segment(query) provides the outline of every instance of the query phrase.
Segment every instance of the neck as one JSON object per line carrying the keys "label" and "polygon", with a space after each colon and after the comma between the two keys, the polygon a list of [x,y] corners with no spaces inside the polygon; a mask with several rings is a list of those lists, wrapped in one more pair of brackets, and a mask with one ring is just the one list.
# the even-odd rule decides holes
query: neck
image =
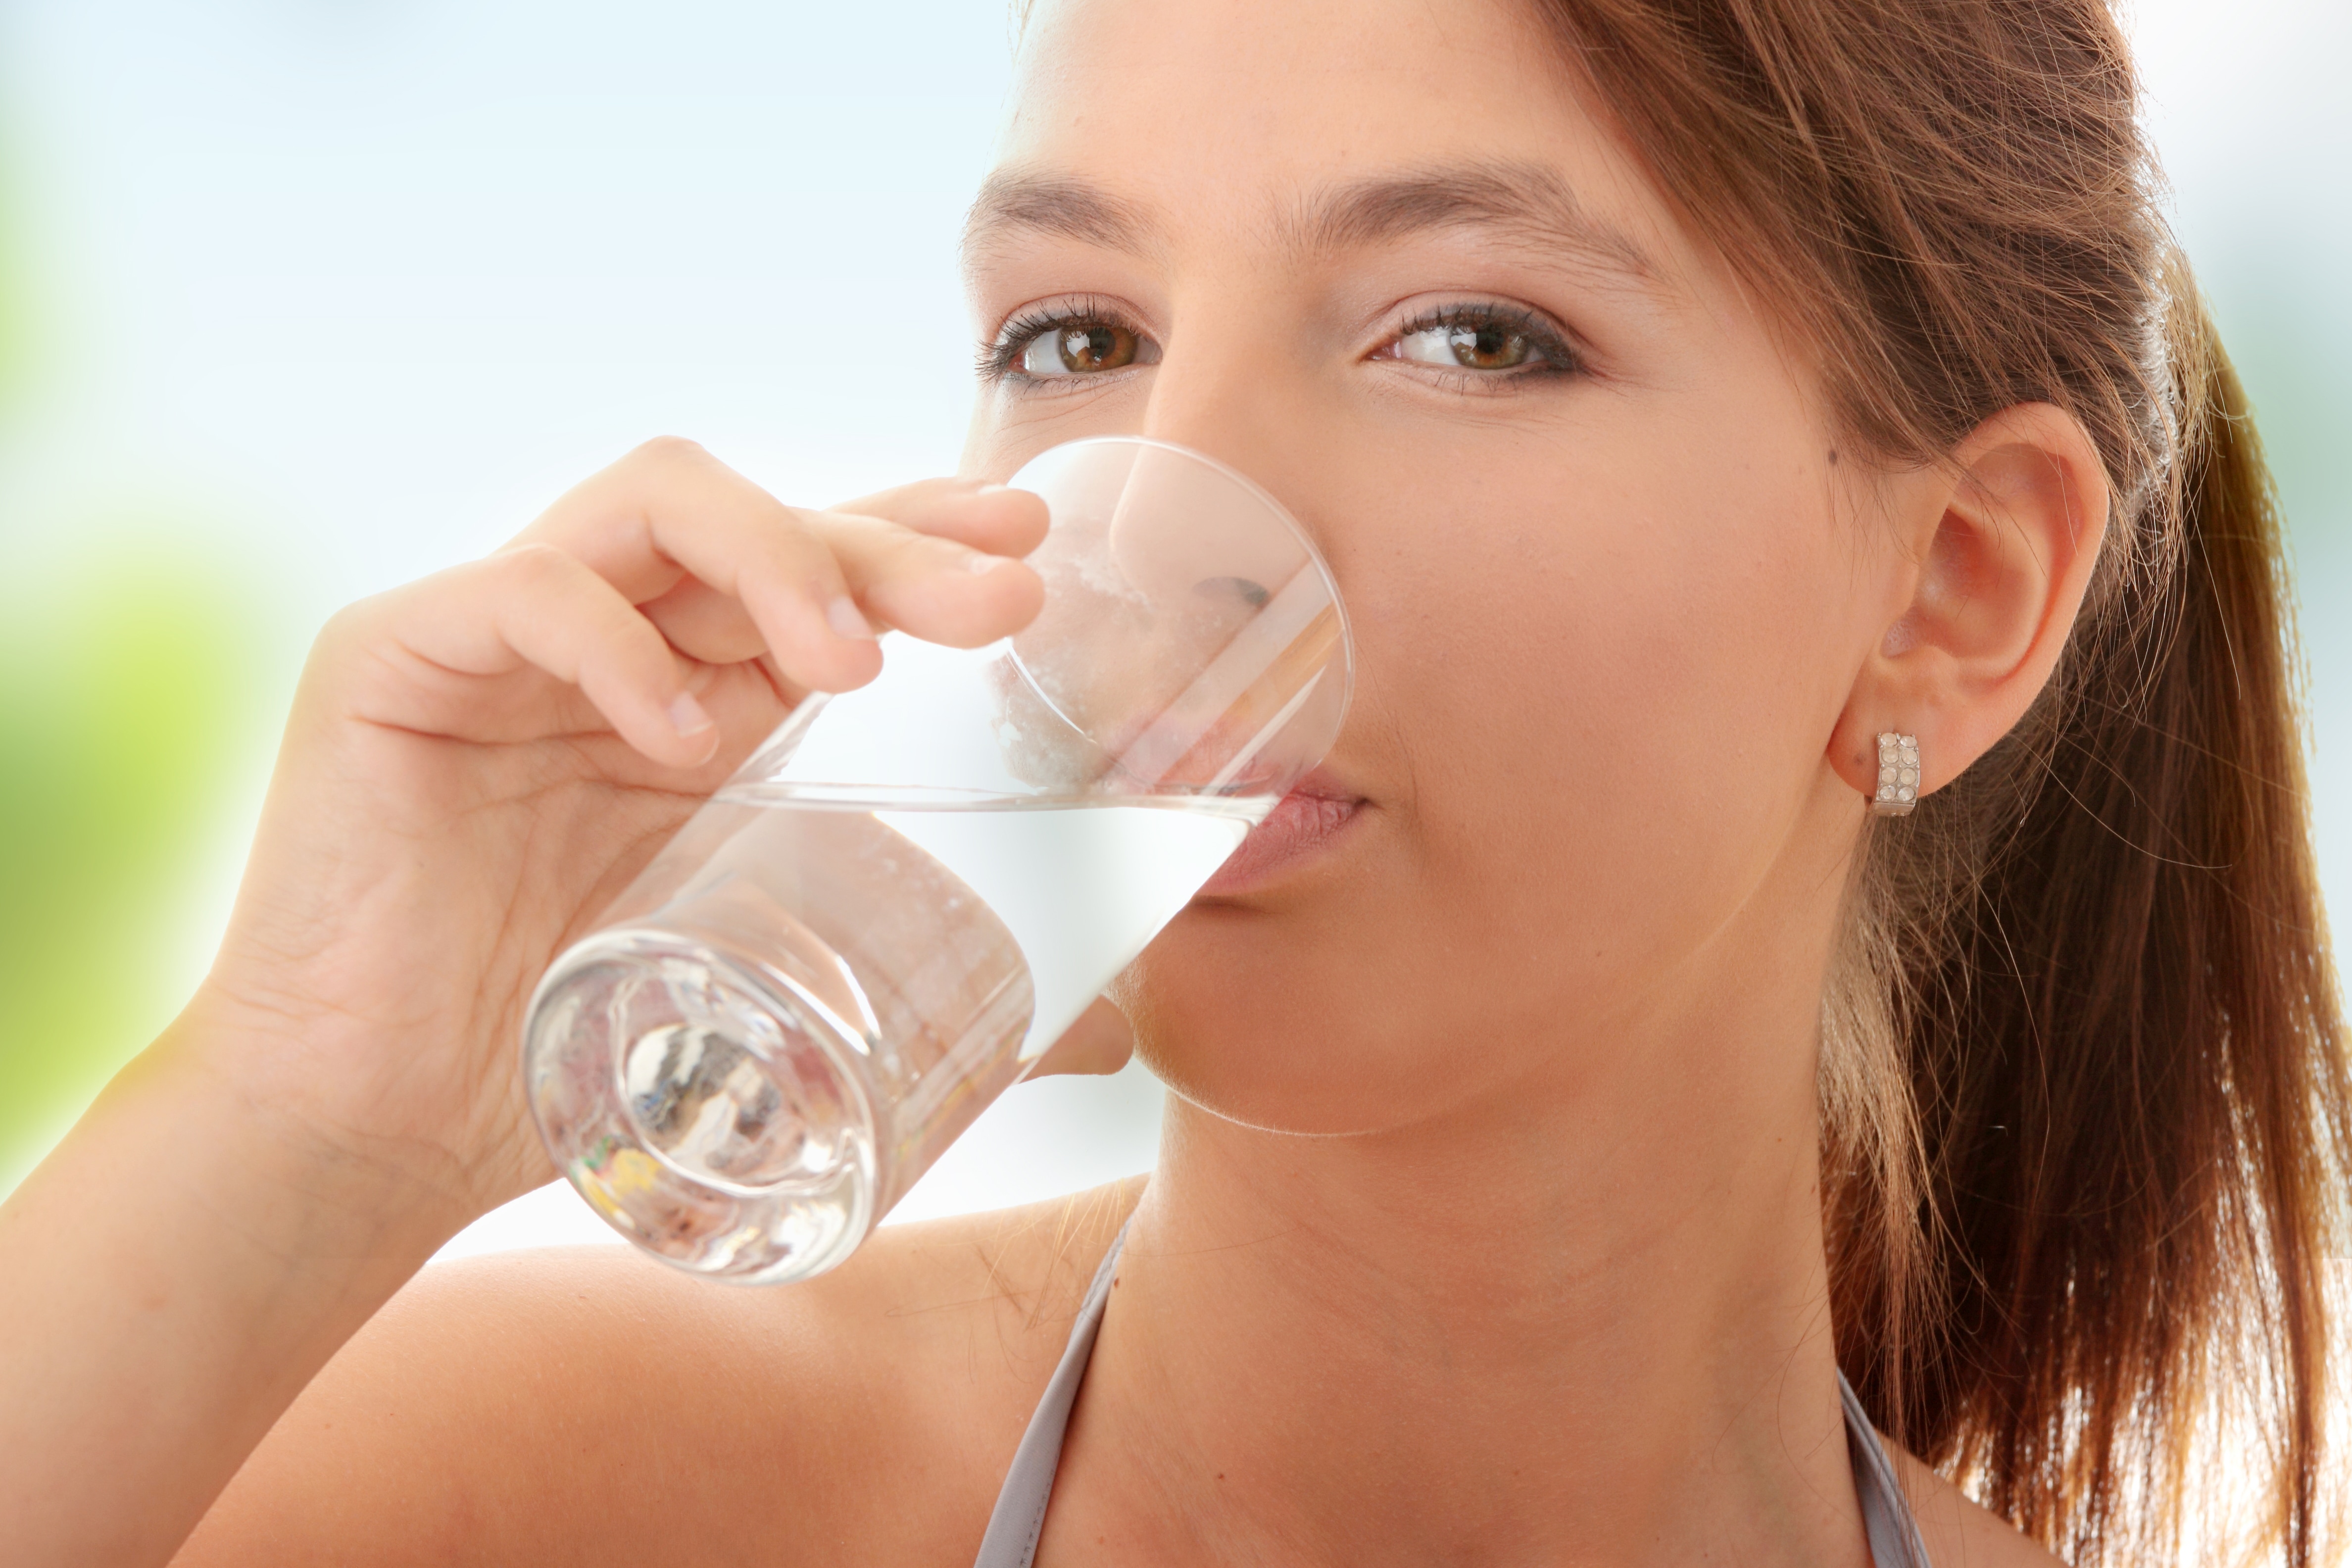
{"label": "neck", "polygon": [[1134,1222],[1072,1435],[1055,1519],[1121,1561],[1402,1563],[1866,1563],[1835,1384],[1821,1218],[1810,1048],[1811,1016],[1757,1021],[1753,993],[1728,986],[1737,1002],[1563,1044],[1561,1082],[1515,1082],[1483,1103],[1378,1134],[1313,1139],[1250,1130],[1171,1100],[1159,1165]]}

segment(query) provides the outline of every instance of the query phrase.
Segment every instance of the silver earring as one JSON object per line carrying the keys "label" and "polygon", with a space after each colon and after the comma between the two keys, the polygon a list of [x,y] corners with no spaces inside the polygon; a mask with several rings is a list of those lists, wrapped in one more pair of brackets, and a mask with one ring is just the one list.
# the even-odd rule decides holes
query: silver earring
{"label": "silver earring", "polygon": [[1898,817],[1910,814],[1916,805],[1921,775],[1917,738],[1913,735],[1887,732],[1877,735],[1877,784],[1870,804],[1873,815]]}

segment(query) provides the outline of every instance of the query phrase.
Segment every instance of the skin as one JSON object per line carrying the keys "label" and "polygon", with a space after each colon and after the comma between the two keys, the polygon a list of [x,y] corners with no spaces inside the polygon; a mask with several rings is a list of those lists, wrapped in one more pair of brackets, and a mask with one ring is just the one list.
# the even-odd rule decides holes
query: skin
{"label": "skin", "polygon": [[[983,385],[962,478],[820,513],[785,508],[682,443],[656,443],[569,494],[505,552],[346,611],[313,656],[227,944],[189,1009],[1,1212],[0,1510],[39,1562],[964,1561],[1097,1260],[1124,1216],[1133,1226],[1045,1525],[1039,1563],[1867,1563],[1831,1358],[1818,1168],[1815,1016],[1883,729],[1916,733],[1933,789],[2018,721],[2059,657],[2100,543],[2107,489],[2080,426],[2043,405],[1999,412],[1936,464],[1892,468],[1842,447],[1804,353],[1664,200],[1515,10],[1419,0],[1070,0],[1032,18],[1014,112],[966,258],[982,336],[1086,299],[1135,345],[1125,366]],[[707,1288],[616,1249],[527,1254],[415,1272],[443,1238],[549,1174],[512,1082],[510,1041],[530,981],[801,691],[869,679],[877,658],[837,612],[972,645],[1034,614],[1036,579],[1014,562],[1044,521],[1033,497],[981,488],[1050,443],[1102,431],[1143,431],[1223,457],[1284,498],[1332,561],[1358,637],[1358,700],[1325,773],[1353,814],[1324,842],[1187,909],[1118,986],[1136,1047],[1175,1090],[1152,1178],[1034,1209],[889,1229],[823,1279],[763,1293]],[[1910,1460],[1906,1475],[1937,1565],[2051,1560]],[[1430,312],[1494,312],[1558,342],[1549,369],[1464,367]],[[1128,1026],[1101,1008],[1058,1051],[1065,1067],[1116,1066]]]}

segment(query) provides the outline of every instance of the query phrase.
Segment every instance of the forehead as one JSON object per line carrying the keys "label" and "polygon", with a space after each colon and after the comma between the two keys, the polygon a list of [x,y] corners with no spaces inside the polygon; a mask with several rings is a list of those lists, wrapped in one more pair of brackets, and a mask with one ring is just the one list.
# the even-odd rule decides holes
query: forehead
{"label": "forehead", "polygon": [[1467,206],[1519,201],[1533,229],[1567,214],[1588,221],[1559,228],[1561,235],[1619,248],[1634,271],[1651,258],[1677,271],[1692,248],[1625,149],[1587,107],[1574,72],[1526,6],[1505,0],[1038,0],[1026,28],[998,165],[1029,194],[1053,186],[1109,199],[1097,215],[1118,221],[1129,238],[1165,239],[1168,219],[1188,233],[1219,222],[1256,237],[1290,245],[1353,208],[1359,218],[1401,186],[1407,202],[1455,201],[1465,182],[1433,191],[1431,175],[1473,174]]}

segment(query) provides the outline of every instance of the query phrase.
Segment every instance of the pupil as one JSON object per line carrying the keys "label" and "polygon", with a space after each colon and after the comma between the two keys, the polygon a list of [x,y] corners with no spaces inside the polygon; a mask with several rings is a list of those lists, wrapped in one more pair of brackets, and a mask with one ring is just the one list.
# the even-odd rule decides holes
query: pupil
{"label": "pupil", "polygon": [[1457,362],[1475,368],[1508,368],[1524,359],[1525,338],[1499,325],[1488,324],[1475,329],[1456,328],[1452,343]]}
{"label": "pupil", "polygon": [[1065,365],[1071,370],[1096,370],[1115,366],[1120,360],[1118,334],[1115,329],[1104,325],[1087,328],[1068,328],[1063,334],[1061,348]]}

